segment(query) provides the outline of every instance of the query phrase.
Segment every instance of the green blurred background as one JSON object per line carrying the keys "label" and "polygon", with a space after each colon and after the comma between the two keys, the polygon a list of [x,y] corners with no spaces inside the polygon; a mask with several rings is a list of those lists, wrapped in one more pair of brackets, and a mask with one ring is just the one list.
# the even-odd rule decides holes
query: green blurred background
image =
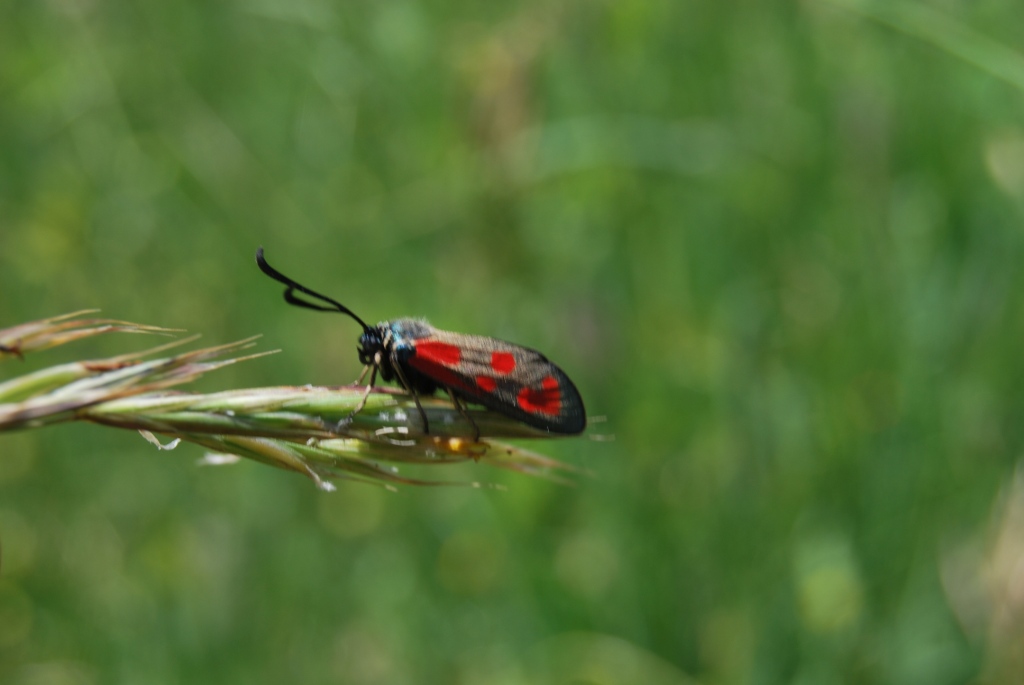
{"label": "green blurred background", "polygon": [[[257,0],[237,3],[10,0],[0,5],[0,326],[95,306],[113,317],[201,332],[208,345],[262,333],[261,348],[284,352],[210,375],[198,390],[277,384],[346,384],[358,375],[353,321],[289,308],[252,261],[260,243],[275,267],[346,303],[368,321],[420,314],[445,329],[496,336],[543,349],[575,379],[606,443],[582,438],[538,444],[545,452],[596,473],[575,488],[469,466],[457,475],[505,484],[506,492],[462,488],[385,490],[345,484],[325,495],[304,478],[255,464],[199,469],[197,447],[159,453],[135,434],[81,424],[0,436],[0,682],[18,685],[125,683],[579,683],[1012,683],[1024,680],[1024,487],[1014,475],[1024,441],[1024,297],[1022,219],[1024,204],[1024,4],[1007,0],[738,2],[549,0],[513,2],[385,0]],[[3,377],[62,360],[127,352],[151,341],[109,336],[2,366]]]}

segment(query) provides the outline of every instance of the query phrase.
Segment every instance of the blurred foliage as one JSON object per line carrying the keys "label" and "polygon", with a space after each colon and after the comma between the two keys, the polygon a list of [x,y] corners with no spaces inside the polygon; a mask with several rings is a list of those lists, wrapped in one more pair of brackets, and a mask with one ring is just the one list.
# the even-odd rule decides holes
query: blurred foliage
{"label": "blurred foliage", "polygon": [[[1024,269],[1023,4],[1004,0],[864,0],[440,2],[12,0],[0,5],[0,326],[93,306],[108,316],[200,332],[209,345],[260,333],[283,354],[220,372],[204,388],[351,381],[358,373],[353,322],[289,308],[251,260],[259,243],[282,269],[372,320],[422,314],[442,328],[497,336],[542,349],[571,374],[611,442],[557,441],[545,451],[598,474],[575,489],[498,473],[508,492],[406,488],[396,495],[359,485],[319,494],[307,480],[253,464],[210,470],[117,432],[79,424],[0,439],[0,681],[5,683],[216,682],[461,683],[1005,683],[1022,681],[1024,486],[1013,476],[1024,444]],[[73,354],[126,352],[110,340],[84,342]]]}

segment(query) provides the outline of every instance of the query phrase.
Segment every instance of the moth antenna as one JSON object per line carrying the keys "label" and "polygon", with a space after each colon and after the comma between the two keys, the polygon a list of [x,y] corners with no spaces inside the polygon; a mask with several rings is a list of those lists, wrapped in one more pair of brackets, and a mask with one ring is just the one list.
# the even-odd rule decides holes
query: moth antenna
{"label": "moth antenna", "polygon": [[[290,304],[319,311],[336,311],[348,315],[359,323],[365,331],[370,331],[369,326],[359,317],[349,309],[335,300],[310,289],[290,279],[270,266],[265,259],[262,245],[256,250],[256,261],[260,269],[268,276],[288,286],[284,293],[284,299]],[[325,306],[313,303],[299,297],[294,294],[296,290],[317,299],[329,304],[331,306]]]}

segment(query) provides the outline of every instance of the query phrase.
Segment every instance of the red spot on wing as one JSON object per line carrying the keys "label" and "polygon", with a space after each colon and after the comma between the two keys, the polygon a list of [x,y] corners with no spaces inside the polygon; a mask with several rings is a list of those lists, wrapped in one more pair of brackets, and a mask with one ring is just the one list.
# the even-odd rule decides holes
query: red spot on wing
{"label": "red spot on wing", "polygon": [[516,362],[514,357],[511,353],[498,351],[493,351],[491,357],[491,367],[497,374],[506,375],[512,372],[516,366]]}
{"label": "red spot on wing", "polygon": [[475,378],[477,386],[486,392],[492,392],[496,389],[497,383],[494,378],[487,376],[478,376]]}
{"label": "red spot on wing", "polygon": [[517,402],[522,409],[530,413],[557,416],[561,413],[561,394],[558,381],[553,376],[548,376],[543,379],[540,388],[523,387],[517,395]]}
{"label": "red spot on wing", "polygon": [[429,362],[446,366],[455,366],[461,361],[461,351],[458,346],[441,342],[427,340],[425,341],[417,341],[415,345],[415,356]]}

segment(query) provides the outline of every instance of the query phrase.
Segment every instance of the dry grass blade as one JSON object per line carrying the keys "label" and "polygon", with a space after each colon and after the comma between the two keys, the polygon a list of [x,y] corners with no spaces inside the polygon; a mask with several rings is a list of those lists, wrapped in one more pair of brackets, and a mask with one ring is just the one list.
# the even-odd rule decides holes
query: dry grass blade
{"label": "dry grass blade", "polygon": [[180,331],[176,329],[171,329],[103,318],[77,318],[83,315],[94,313],[99,310],[82,310],[82,311],[35,321],[0,330],[0,359],[15,357],[22,357],[27,353],[46,349],[84,338],[111,332],[144,333],[167,335]]}

